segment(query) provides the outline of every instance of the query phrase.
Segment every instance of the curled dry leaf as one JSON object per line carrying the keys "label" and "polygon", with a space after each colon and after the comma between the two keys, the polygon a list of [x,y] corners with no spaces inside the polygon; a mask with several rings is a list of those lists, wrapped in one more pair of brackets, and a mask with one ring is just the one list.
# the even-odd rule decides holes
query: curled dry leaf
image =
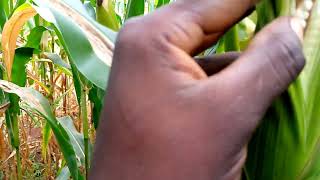
{"label": "curled dry leaf", "polygon": [[10,80],[11,78],[11,74],[14,57],[16,47],[16,43],[19,33],[25,22],[29,20],[29,19],[37,14],[35,10],[31,7],[25,6],[27,7],[22,7],[18,9],[6,23],[4,26],[2,34],[2,41],[3,55],[4,63],[6,67],[8,79]]}

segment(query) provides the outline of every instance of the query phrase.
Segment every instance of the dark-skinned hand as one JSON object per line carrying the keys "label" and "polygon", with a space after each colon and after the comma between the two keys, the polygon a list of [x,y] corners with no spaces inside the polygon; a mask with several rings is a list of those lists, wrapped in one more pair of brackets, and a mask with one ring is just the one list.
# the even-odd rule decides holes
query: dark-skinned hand
{"label": "dark-skinned hand", "polygon": [[114,58],[104,112],[98,132],[90,179],[95,180],[103,179],[116,180],[219,180],[240,179],[242,168],[246,159],[247,145],[252,135],[267,109],[275,98],[288,88],[289,84],[295,79],[304,66],[304,58],[301,47],[302,28],[294,18],[288,17],[279,18],[262,30],[252,41],[247,50],[240,55],[233,53],[211,58],[207,58],[194,60],[193,55],[214,44],[224,32],[243,17],[255,4],[254,0],[180,0],[143,17],[134,18],[126,23],[119,34],[116,44]]}

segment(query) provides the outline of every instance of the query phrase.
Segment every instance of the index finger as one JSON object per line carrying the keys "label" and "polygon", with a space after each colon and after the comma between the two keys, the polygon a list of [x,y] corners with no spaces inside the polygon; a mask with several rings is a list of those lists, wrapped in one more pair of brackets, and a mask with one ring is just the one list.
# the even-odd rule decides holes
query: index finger
{"label": "index finger", "polygon": [[243,17],[244,14],[254,6],[257,0],[180,0],[155,12],[150,16],[162,22],[166,28],[164,33],[169,42],[190,54],[195,51],[205,43],[212,43],[229,28]]}
{"label": "index finger", "polygon": [[198,18],[196,20],[199,25],[202,29],[205,34],[210,34],[219,32],[224,31],[240,19],[249,9],[253,8],[258,0],[182,0],[177,2],[177,4],[187,10],[195,14],[197,14]]}

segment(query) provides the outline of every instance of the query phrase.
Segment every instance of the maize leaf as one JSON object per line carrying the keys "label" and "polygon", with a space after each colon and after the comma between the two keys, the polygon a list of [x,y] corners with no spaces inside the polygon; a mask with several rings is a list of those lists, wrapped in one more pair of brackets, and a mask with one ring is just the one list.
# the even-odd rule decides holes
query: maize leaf
{"label": "maize leaf", "polygon": [[[83,164],[85,159],[84,146],[84,139],[83,134],[79,133],[76,129],[71,118],[72,117],[67,116],[65,117],[58,118],[58,120],[61,124],[62,126],[68,134],[70,138],[71,142],[72,145],[75,151],[76,156],[80,159],[81,163]],[[90,147],[92,146],[90,143]],[[80,165],[80,162],[79,163]]]}
{"label": "maize leaf", "polygon": [[229,30],[224,36],[224,43],[225,41],[224,45],[225,51],[240,51],[239,37],[238,32],[239,34],[238,29],[238,24],[237,24]]}
{"label": "maize leaf", "polygon": [[100,116],[104,106],[104,101],[105,91],[104,91],[99,88],[95,86],[94,86],[90,89],[89,94],[89,99],[92,103],[93,104],[92,113],[92,121],[94,125],[95,129],[97,129],[99,125]]}
{"label": "maize leaf", "polygon": [[30,33],[27,38],[27,44],[24,46],[36,49],[40,49],[40,44],[43,33],[48,30],[48,29],[43,26],[37,26],[31,30]]}
{"label": "maize leaf", "polygon": [[171,1],[169,0],[158,0],[156,7],[157,8],[158,8],[167,4]]}
{"label": "maize leaf", "polygon": [[135,16],[143,15],[145,10],[145,1],[143,0],[129,0],[127,6],[127,10],[126,14],[125,19],[128,19]]}
{"label": "maize leaf", "polygon": [[0,31],[1,31],[4,25],[7,20],[7,17],[5,13],[5,9],[4,5],[5,1],[1,2],[0,3]]}
{"label": "maize leaf", "polygon": [[42,129],[42,138],[41,147],[42,145],[41,150],[42,156],[44,160],[44,162],[48,162],[47,159],[47,151],[49,143],[50,140],[52,135],[51,130],[51,128],[48,122],[47,121]]}

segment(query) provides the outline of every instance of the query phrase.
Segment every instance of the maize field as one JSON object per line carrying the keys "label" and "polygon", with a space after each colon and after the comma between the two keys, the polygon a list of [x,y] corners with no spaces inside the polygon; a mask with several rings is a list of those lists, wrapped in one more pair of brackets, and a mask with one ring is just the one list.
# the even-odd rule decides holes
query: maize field
{"label": "maize field", "polygon": [[[149,13],[175,0],[164,0],[0,0],[0,138],[0,179],[87,179],[101,112],[104,106],[104,97],[108,90],[107,84],[112,61],[115,40],[118,32],[127,19]],[[308,20],[306,25],[303,46],[307,64],[299,78],[290,86],[288,90],[275,100],[267,112],[262,123],[256,131],[248,146],[248,155],[242,177],[245,180],[320,180],[320,106],[316,103],[320,102],[320,37],[320,0],[260,0],[253,12],[229,30],[215,45],[197,56],[206,56],[233,51],[242,52],[256,33],[266,25],[279,16],[295,15]]]}

